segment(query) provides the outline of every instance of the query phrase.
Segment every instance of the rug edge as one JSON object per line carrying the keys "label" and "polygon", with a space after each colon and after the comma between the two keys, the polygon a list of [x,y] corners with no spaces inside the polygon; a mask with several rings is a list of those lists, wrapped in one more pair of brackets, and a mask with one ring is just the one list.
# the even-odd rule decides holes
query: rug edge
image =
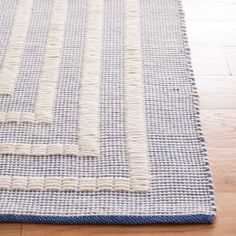
{"label": "rug edge", "polygon": [[11,215],[5,214],[0,216],[0,223],[30,223],[53,224],[92,224],[96,225],[100,224],[121,225],[129,225],[152,224],[210,224],[214,223],[215,218],[214,214],[210,215],[206,214],[184,215],[176,215],[170,216],[172,215],[154,216],[135,216],[129,215],[111,216],[107,215],[81,216],[70,216],[66,217],[62,216],[43,216],[21,215]]}
{"label": "rug edge", "polygon": [[[201,139],[202,152],[204,157],[205,166],[205,170],[208,175],[207,178],[209,181],[208,185],[209,187],[209,192],[211,207],[211,212],[215,219],[217,209],[215,199],[215,194],[213,180],[209,160],[205,138],[202,127],[200,113],[200,106],[199,95],[196,83],[196,79],[194,73],[192,62],[191,51],[189,44],[186,22],[184,7],[182,3],[182,0],[177,0],[178,9],[180,17],[180,24],[182,36],[183,37],[184,49],[186,53],[187,71],[188,69],[189,75],[189,79],[191,80],[192,94],[194,108],[196,112],[195,118],[196,122],[197,129],[199,136]],[[213,221],[210,223],[213,223],[214,219]]]}

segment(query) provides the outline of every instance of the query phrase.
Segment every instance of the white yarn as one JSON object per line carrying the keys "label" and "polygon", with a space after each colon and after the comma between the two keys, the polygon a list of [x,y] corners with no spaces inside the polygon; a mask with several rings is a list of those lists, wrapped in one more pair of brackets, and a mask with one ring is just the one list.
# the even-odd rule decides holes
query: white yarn
{"label": "white yarn", "polygon": [[101,57],[102,49],[103,27],[104,1],[99,0],[88,0],[87,5],[87,29],[85,39],[84,60],[83,69],[83,73],[80,85],[79,112],[79,140],[80,154],[83,156],[98,156],[99,154],[99,96],[101,76]]}

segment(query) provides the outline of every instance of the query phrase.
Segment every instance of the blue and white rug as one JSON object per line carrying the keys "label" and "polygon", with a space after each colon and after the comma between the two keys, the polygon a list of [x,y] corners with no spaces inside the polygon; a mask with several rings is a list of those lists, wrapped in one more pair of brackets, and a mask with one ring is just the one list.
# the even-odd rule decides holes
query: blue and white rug
{"label": "blue and white rug", "polygon": [[69,224],[133,224],[160,223],[210,223],[214,221],[215,205],[212,181],[205,144],[200,124],[198,102],[187,43],[183,12],[180,0],[0,0],[0,7],[0,222],[27,222]]}

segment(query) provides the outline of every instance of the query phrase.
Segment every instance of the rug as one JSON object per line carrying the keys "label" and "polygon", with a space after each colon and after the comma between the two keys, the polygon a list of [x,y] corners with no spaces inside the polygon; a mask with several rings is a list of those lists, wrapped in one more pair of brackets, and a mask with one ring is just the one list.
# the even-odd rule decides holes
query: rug
{"label": "rug", "polygon": [[168,223],[212,223],[215,215],[215,205],[212,181],[206,148],[201,128],[197,94],[192,70],[182,7],[180,0],[1,0],[0,5],[0,171],[0,222],[25,222],[67,224],[133,224]]}

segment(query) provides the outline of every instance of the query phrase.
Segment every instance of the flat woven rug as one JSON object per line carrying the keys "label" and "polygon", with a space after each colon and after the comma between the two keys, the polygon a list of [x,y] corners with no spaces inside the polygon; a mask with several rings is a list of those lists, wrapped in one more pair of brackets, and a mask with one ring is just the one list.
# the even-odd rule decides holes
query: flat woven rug
{"label": "flat woven rug", "polygon": [[197,93],[192,70],[182,7],[180,0],[0,0],[0,222],[25,222],[71,224],[137,224],[160,223],[210,223],[214,221],[215,207],[213,187],[206,149],[200,123]]}

